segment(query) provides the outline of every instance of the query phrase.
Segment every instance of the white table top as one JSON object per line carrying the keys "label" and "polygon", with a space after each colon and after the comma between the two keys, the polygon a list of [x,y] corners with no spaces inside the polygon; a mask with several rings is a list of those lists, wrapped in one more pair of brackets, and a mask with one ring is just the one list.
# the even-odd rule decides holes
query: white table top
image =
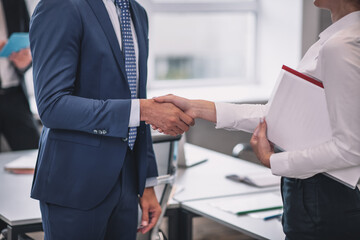
{"label": "white table top", "polygon": [[21,151],[5,153],[0,153],[0,192],[2,196],[0,199],[0,219],[9,224],[13,226],[25,224],[41,223],[41,215],[38,201],[30,198],[30,194],[33,175],[31,174],[13,174],[8,172],[4,170],[4,165],[9,162],[27,154],[30,154],[38,150],[32,150],[28,151]]}
{"label": "white table top", "polygon": [[180,168],[178,170],[178,174],[176,180],[177,191],[174,195],[174,199],[179,202],[183,202],[218,197],[267,191],[277,190],[281,187],[277,186],[268,188],[258,188],[243,183],[235,182],[226,178],[225,176],[230,174],[247,175],[261,173],[267,173],[271,174],[270,170],[262,166],[246,161],[213,151],[193,145],[195,147],[204,152],[204,156],[209,160],[205,162],[186,169]]}
{"label": "white table top", "polygon": [[[225,200],[231,198],[240,198],[243,196],[239,195],[240,196],[227,197],[194,201],[185,202],[181,204],[182,208],[212,220],[248,235],[257,239],[284,239],[285,237],[282,228],[281,222],[277,219],[273,219],[265,221],[263,218],[258,218],[247,215],[236,216],[238,215],[223,210],[215,206],[217,203]],[[265,193],[253,193],[261,199]],[[263,201],[266,201],[265,197]]]}

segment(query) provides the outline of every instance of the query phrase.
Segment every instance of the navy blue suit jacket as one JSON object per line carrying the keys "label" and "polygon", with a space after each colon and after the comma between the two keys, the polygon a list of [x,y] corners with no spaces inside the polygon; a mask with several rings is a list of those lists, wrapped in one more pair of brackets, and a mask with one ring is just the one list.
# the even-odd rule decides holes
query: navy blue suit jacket
{"label": "navy blue suit jacket", "polygon": [[[44,125],[40,141],[39,152],[31,195],[34,198],[59,205],[81,209],[90,209],[102,201],[110,191],[118,179],[127,149],[128,126],[131,106],[131,96],[125,72],[124,57],[120,49],[112,24],[102,0],[41,0],[35,10],[30,25],[30,42],[32,50],[35,93],[39,114]],[[143,192],[146,178],[158,175],[149,127],[141,121],[134,150],[138,168],[138,185],[139,195]],[[146,98],[147,63],[148,53],[148,22],[145,10],[134,0],[130,0],[132,17],[137,35],[139,50],[139,98]]]}

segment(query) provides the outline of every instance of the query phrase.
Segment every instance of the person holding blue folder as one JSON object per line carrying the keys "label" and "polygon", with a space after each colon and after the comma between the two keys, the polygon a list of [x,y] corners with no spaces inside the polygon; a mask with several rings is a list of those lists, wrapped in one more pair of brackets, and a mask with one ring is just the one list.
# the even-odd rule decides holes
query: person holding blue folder
{"label": "person holding blue folder", "polygon": [[266,123],[264,119],[267,105],[260,105],[215,103],[201,100],[189,100],[171,95],[156,98],[157,102],[172,102],[181,108],[188,114],[195,118],[201,118],[216,123],[216,127],[232,130],[242,130],[254,133],[250,141],[255,153],[261,162],[272,170],[273,174],[283,176],[281,185],[284,209],[283,218],[283,229],[288,240],[360,240],[360,193],[358,188],[352,189],[322,174],[324,172],[360,166],[360,19],[360,0],[315,0],[314,3],[317,7],[331,10],[333,24],[320,34],[320,38],[308,51],[299,64],[298,71],[312,76],[323,81],[332,131],[332,139],[319,145],[303,150],[278,153],[274,153],[273,145],[269,142],[266,136]]}
{"label": "person holding blue folder", "polygon": [[[0,57],[0,135],[2,133],[10,146],[11,150],[16,150],[33,149],[37,148],[39,137],[39,132],[38,127],[29,106],[27,91],[24,80],[24,75],[26,71],[31,65],[32,59],[29,47],[13,53],[8,57]],[[15,32],[29,32],[29,14],[24,0],[0,0],[0,51],[4,48],[8,38]]]}

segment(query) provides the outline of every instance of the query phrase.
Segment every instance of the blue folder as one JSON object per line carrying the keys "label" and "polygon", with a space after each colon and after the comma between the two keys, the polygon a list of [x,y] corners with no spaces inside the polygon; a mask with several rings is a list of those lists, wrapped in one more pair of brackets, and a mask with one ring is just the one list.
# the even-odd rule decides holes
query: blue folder
{"label": "blue folder", "polygon": [[13,52],[17,52],[21,50],[21,49],[28,48],[30,45],[29,38],[29,34],[27,33],[13,33],[10,37],[7,43],[0,52],[0,57],[9,57]]}

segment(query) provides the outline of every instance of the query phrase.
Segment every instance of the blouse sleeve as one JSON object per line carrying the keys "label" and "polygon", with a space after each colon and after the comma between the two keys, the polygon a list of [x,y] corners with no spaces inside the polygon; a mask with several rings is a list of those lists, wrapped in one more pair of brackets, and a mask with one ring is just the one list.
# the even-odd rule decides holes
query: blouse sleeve
{"label": "blouse sleeve", "polygon": [[256,127],[259,123],[261,118],[265,116],[267,105],[255,104],[241,104],[219,103],[215,103],[216,109],[216,113],[217,121],[216,128],[218,129],[222,128],[228,130],[240,130],[248,132],[253,132]]}

